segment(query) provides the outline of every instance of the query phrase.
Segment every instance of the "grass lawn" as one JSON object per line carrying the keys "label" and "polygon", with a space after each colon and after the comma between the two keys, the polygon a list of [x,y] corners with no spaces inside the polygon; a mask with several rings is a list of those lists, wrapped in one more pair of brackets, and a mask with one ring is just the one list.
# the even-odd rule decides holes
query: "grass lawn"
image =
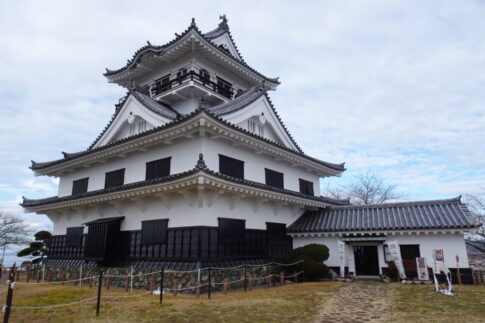
{"label": "grass lawn", "polygon": [[[337,282],[325,282],[323,283],[306,283],[289,285],[268,289],[257,289],[250,292],[234,292],[227,295],[215,294],[210,301],[205,294],[198,299],[193,296],[178,296],[164,295],[163,305],[159,304],[158,296],[149,294],[137,297],[120,299],[102,299],[100,318],[95,317],[95,300],[87,303],[51,309],[34,310],[18,309],[12,309],[11,322],[65,322],[92,321],[115,322],[158,322],[162,321],[171,322],[301,322],[310,321],[315,316],[320,304],[338,290],[341,284]],[[14,295],[14,306],[37,306],[71,302],[81,299],[96,296],[96,288],[52,285],[38,285],[34,286],[16,285]],[[129,295],[123,291],[103,288],[102,295]],[[4,284],[0,292],[0,301],[4,302],[6,289]],[[134,291],[133,294],[137,294],[141,291]]]}
{"label": "grass lawn", "polygon": [[390,301],[390,317],[392,322],[454,322],[468,323],[471,322],[485,322],[485,286],[454,286],[457,296],[447,296],[440,293],[434,293],[432,285],[410,285],[393,283],[389,285],[387,293]]}

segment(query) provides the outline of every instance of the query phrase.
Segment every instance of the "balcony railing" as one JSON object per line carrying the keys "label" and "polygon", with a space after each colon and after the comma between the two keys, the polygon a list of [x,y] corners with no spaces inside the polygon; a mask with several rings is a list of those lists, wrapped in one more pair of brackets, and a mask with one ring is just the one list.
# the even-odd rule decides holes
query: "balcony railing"
{"label": "balcony railing", "polygon": [[175,89],[192,82],[212,91],[229,99],[234,99],[242,90],[235,87],[230,83],[219,77],[215,77],[205,70],[192,67],[190,68],[184,68],[175,73],[167,75],[157,80],[148,86],[152,97],[154,97],[171,90]]}

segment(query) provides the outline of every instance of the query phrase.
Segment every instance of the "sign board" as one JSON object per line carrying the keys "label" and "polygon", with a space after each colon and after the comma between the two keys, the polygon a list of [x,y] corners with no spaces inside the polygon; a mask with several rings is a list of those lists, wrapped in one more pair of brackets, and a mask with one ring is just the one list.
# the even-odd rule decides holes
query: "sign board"
{"label": "sign board", "polygon": [[338,251],[340,266],[340,276],[343,277],[345,276],[345,242],[338,240]]}
{"label": "sign board", "polygon": [[421,280],[429,280],[429,276],[428,269],[426,263],[426,259],[423,257],[417,257],[416,259],[417,269],[418,279]]}
{"label": "sign board", "polygon": [[396,267],[399,273],[401,279],[406,279],[406,276],[401,256],[400,251],[399,244],[398,246],[397,241],[389,241],[388,244],[389,250],[391,254]]}
{"label": "sign board", "polygon": [[444,256],[443,249],[436,249],[434,250],[433,251],[433,257],[436,261],[440,261],[443,262],[444,260]]}

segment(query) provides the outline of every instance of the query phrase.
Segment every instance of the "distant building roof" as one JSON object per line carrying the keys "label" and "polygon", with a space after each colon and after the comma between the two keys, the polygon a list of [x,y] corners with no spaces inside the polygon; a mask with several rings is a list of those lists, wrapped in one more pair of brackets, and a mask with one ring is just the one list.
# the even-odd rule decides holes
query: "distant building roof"
{"label": "distant building roof", "polygon": [[464,204],[461,203],[460,197],[451,199],[428,201],[421,201],[365,205],[338,206],[322,209],[315,211],[308,211],[287,228],[289,233],[318,232],[359,231],[427,229],[462,228],[473,228],[477,226],[470,220],[470,213]]}

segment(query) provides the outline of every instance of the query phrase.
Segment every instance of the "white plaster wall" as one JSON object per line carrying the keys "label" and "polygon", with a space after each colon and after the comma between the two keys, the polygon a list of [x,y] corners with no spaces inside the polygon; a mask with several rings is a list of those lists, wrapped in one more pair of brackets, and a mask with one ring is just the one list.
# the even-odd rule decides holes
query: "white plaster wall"
{"label": "white plaster wall", "polygon": [[[425,235],[421,234],[387,236],[385,243],[396,240],[398,244],[419,244],[420,252],[421,257],[425,257],[429,267],[433,267],[432,255],[433,249],[443,249],[446,266],[452,268],[456,268],[456,263],[455,256],[460,255],[460,268],[468,268],[469,266],[463,234],[439,234],[441,233]],[[293,248],[297,248],[308,244],[315,243],[324,244],[329,248],[330,252],[329,258],[325,263],[329,266],[340,266],[338,255],[337,237],[293,237]],[[353,267],[353,251],[350,245],[346,243],[346,266]],[[388,266],[385,260],[382,246],[378,247],[379,264],[379,268]]]}
{"label": "white plaster wall", "polygon": [[[49,216],[54,223],[54,234],[66,234],[66,227],[80,226],[84,223],[98,219],[102,216],[106,218],[124,216],[125,218],[121,226],[121,230],[141,230],[141,221],[159,219],[169,219],[168,227],[201,226],[218,226],[218,217],[246,219],[246,228],[253,229],[266,229],[266,222],[273,222],[291,224],[303,213],[303,209],[293,209],[284,204],[275,208],[275,203],[263,203],[255,209],[254,198],[243,198],[237,201],[234,208],[230,208],[232,196],[228,194],[219,195],[210,206],[209,202],[212,198],[214,191],[203,191],[203,204],[201,208],[197,203],[190,204],[182,194],[170,193],[170,209],[159,198],[143,199],[144,211],[133,201],[124,202],[122,215],[110,204],[103,205],[99,208],[90,208],[75,210],[68,210],[68,214],[60,216]],[[194,194],[194,201],[196,201],[195,190],[190,194]]]}
{"label": "white plaster wall", "polygon": [[320,195],[319,178],[318,176],[301,168],[291,166],[281,161],[276,161],[270,156],[261,154],[261,155],[254,154],[254,152],[239,146],[231,146],[226,140],[211,140],[207,139],[203,141],[204,157],[207,165],[210,169],[218,171],[219,167],[219,154],[245,161],[245,179],[251,180],[256,182],[265,183],[265,168],[267,168],[284,173],[284,188],[294,191],[299,191],[299,178],[305,179],[314,183],[314,191],[316,196]]}
{"label": "white plaster wall", "polygon": [[171,174],[183,172],[192,169],[198,160],[198,156],[201,151],[201,139],[198,138],[190,140],[180,140],[169,146],[163,145],[153,146],[144,152],[138,151],[130,154],[124,158],[115,158],[104,164],[95,164],[88,168],[84,169],[79,169],[73,172],[60,177],[58,194],[60,197],[72,194],[72,184],[73,180],[89,177],[88,187],[88,191],[103,189],[105,184],[105,173],[114,170],[125,168],[125,184],[141,181],[145,180],[146,172],[146,162],[171,156]]}
{"label": "white plaster wall", "polygon": [[301,168],[291,166],[281,161],[276,161],[268,155],[256,155],[252,151],[239,146],[232,146],[225,140],[214,140],[203,137],[192,139],[181,139],[168,146],[164,145],[152,146],[146,152],[136,151],[123,158],[114,158],[103,164],[95,164],[88,168],[75,170],[77,171],[60,176],[58,196],[67,196],[72,194],[72,181],[89,176],[88,191],[103,189],[105,184],[105,173],[119,169],[125,168],[125,184],[141,181],[145,180],[147,162],[171,156],[171,175],[193,169],[198,159],[199,153],[203,153],[206,164],[211,170],[219,171],[219,154],[245,161],[245,179],[265,183],[265,168],[267,168],[284,173],[284,188],[299,192],[299,178],[313,182],[315,195],[320,195],[319,177]]}

